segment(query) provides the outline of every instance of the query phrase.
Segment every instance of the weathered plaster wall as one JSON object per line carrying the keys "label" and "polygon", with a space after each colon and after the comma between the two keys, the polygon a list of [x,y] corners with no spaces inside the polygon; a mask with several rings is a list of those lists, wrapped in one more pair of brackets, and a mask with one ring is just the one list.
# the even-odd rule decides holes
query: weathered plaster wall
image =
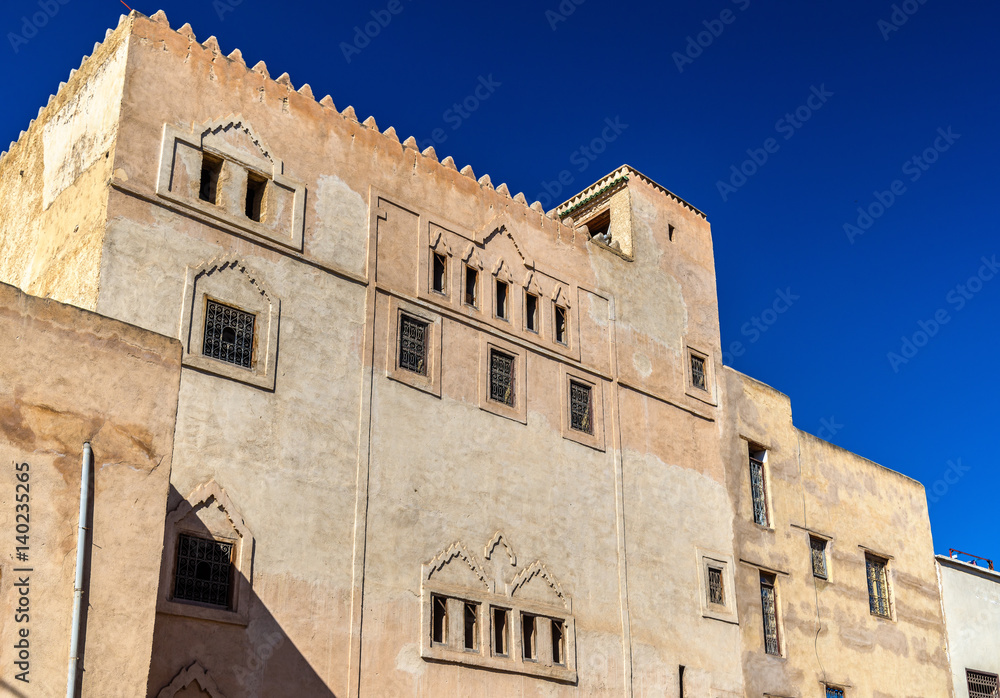
{"label": "weathered plaster wall", "polygon": [[[209,478],[223,486],[255,537],[251,625],[198,630],[205,622],[160,614],[149,693],[153,695],[194,659],[210,669],[222,692],[249,695],[313,690],[324,682],[332,692],[388,695],[434,694],[455,684],[510,695],[580,690],[542,680],[432,664],[419,658],[420,566],[458,539],[475,549],[501,529],[526,558],[542,560],[574,600],[580,689],[619,696],[633,680],[640,696],[677,691],[678,664],[689,666],[688,693],[740,690],[740,667],[734,659],[719,665],[720,643],[735,657],[736,626],[702,618],[697,609],[676,611],[676,598],[698,598],[696,545],[731,552],[730,520],[716,514],[726,499],[719,448],[699,446],[691,434],[716,439],[715,405],[685,394],[684,344],[709,352],[713,373],[720,365],[710,237],[705,220],[636,182],[635,209],[643,222],[634,265],[588,244],[588,239],[509,198],[259,73],[153,21],[135,20],[100,277],[99,311],[171,335],[181,326],[186,270],[216,258],[237,258],[258,274],[269,293],[281,299],[280,341],[274,393],[185,368],[181,384],[171,505]],[[307,186],[303,250],[284,249],[220,222],[178,208],[155,193],[164,122],[185,130],[238,112],[284,163],[284,173]],[[440,399],[384,378],[389,314],[385,292],[418,299],[430,224],[480,244],[500,224],[510,233],[486,241],[483,282],[491,283],[496,251],[511,265],[516,289],[532,268],[545,288],[541,342],[516,336],[487,315],[442,307],[442,390]],[[528,399],[524,424],[479,409],[479,349],[486,334],[515,342],[526,350]],[[596,450],[562,438],[560,366],[578,366],[602,384],[606,450]],[[666,369],[652,382],[632,369],[631,383],[659,398],[621,393],[614,382],[622,356],[634,365],[637,354]],[[379,209],[376,192],[418,216],[392,239],[374,234]],[[566,350],[552,344],[550,305],[557,283],[571,306],[571,340]],[[630,433],[621,456],[621,422],[636,427],[647,412],[655,413],[656,438]],[[628,610],[626,549],[635,560],[639,619]],[[644,561],[648,552],[654,560],[679,558],[666,591],[659,566]],[[274,632],[285,639],[265,662],[253,659]],[[639,624],[638,643],[632,644],[622,618]],[[632,506],[646,528],[624,527]],[[705,326],[689,326],[690,306]],[[667,630],[679,628],[676,643],[663,640]],[[680,501],[675,492],[688,492],[699,504]],[[503,457],[494,452],[498,443],[511,444]],[[671,244],[666,222],[678,227]],[[632,480],[622,491],[622,469]],[[453,248],[455,265],[466,251]]]}
{"label": "weathered plaster wall", "polygon": [[[795,695],[804,690],[819,692],[825,683],[849,687],[851,694],[906,698],[951,695],[947,658],[925,495],[921,484],[792,427],[789,398],[764,385],[726,368],[729,419],[729,491],[735,504],[736,553],[741,562],[738,578],[746,685],[749,694]],[[765,528],[753,522],[746,440],[766,447],[771,525]],[[773,657],[764,653],[760,591],[760,569],[776,572],[783,657]],[[892,620],[870,614],[865,563],[866,550],[888,557],[893,609]],[[831,538],[827,552],[829,576],[825,581],[812,576],[809,533]]]}
{"label": "weathered plaster wall", "polygon": [[[0,529],[7,547],[0,563],[0,597],[9,614],[0,628],[0,694],[52,696],[65,694],[72,610],[83,442],[91,441],[94,454],[91,536],[88,540],[89,572],[86,590],[82,696],[132,696],[144,694],[152,644],[155,595],[161,555],[161,535],[168,488],[180,367],[179,342],[132,326],[0,285],[0,445],[0,458],[5,468],[5,485],[0,491]],[[15,645],[20,628],[29,628],[30,685],[15,680]],[[14,556],[16,512],[28,515],[28,560],[19,563]],[[17,623],[12,614],[20,596],[14,582],[29,576],[30,621]],[[28,463],[28,510],[14,511],[23,500],[15,501],[15,464]],[[31,573],[13,571],[27,566]]]}
{"label": "weathered plaster wall", "polygon": [[936,559],[941,591],[941,598],[947,630],[948,647],[955,698],[969,698],[966,670],[971,670],[1000,676],[1000,574],[939,555]]}
{"label": "weathered plaster wall", "polygon": [[111,176],[129,34],[127,22],[95,50],[71,76],[0,163],[0,198],[4,203],[4,212],[0,219],[0,281],[15,285],[34,295],[51,298],[91,310],[97,306],[98,278],[106,218],[107,184]]}

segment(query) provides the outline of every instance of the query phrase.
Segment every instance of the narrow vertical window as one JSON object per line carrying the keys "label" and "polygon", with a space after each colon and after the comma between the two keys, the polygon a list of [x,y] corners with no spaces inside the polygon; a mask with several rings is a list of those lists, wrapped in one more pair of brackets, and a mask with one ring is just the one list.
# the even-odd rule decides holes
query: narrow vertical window
{"label": "narrow vertical window", "polygon": [[531,293],[526,293],[525,316],[526,326],[527,330],[536,333],[539,331],[538,318],[538,296]]}
{"label": "narrow vertical window", "polygon": [[255,318],[253,314],[206,299],[206,308],[203,347],[203,355],[248,369],[252,368]]}
{"label": "narrow vertical window", "polygon": [[465,304],[478,308],[478,271],[474,268],[470,266],[466,266],[465,273],[465,296],[464,300]]}
{"label": "narrow vertical window", "polygon": [[767,503],[766,473],[764,465],[765,451],[756,451],[750,446],[749,464],[750,468],[750,479],[753,507],[754,522],[763,526],[769,526],[769,513]]}
{"label": "narrow vertical window", "polygon": [[708,570],[709,603],[717,605],[725,606],[725,591],[724,587],[722,569],[719,568],[709,567]]}
{"label": "narrow vertical window", "polygon": [[592,393],[591,387],[582,383],[570,380],[570,428],[593,435],[593,416]]}
{"label": "narrow vertical window", "polygon": [[213,204],[218,204],[218,187],[223,165],[222,159],[207,153],[203,153],[199,197],[203,201]]}
{"label": "narrow vertical window", "polygon": [[827,570],[826,551],[827,541],[814,536],[810,536],[810,545],[813,576],[822,579],[827,579],[828,575]]}
{"label": "narrow vertical window", "polygon": [[446,293],[446,277],[447,261],[445,255],[437,253],[432,254],[432,262],[433,266],[432,273],[432,287],[434,291],[442,294]]}
{"label": "narrow vertical window", "polygon": [[565,654],[565,631],[563,622],[559,620],[551,620],[551,627],[552,653],[552,660],[554,664],[563,665],[566,663]]}
{"label": "narrow vertical window", "polygon": [[505,320],[509,320],[508,309],[508,284],[497,279],[496,284],[496,316],[501,319]]}
{"label": "narrow vertical window", "polygon": [[511,407],[515,407],[515,386],[514,367],[515,357],[496,350],[490,349],[490,374],[489,381],[490,399]]}
{"label": "narrow vertical window", "polygon": [[827,685],[826,688],[826,698],[845,698],[845,691],[841,688]]}
{"label": "narrow vertical window", "polygon": [[707,391],[706,365],[703,357],[692,354],[690,357],[691,365],[691,369],[692,385],[696,388],[702,390]]}
{"label": "narrow vertical window", "polygon": [[887,560],[866,553],[866,570],[871,614],[886,618],[891,618],[891,612],[887,573]]}
{"label": "narrow vertical window", "polygon": [[401,315],[399,325],[399,364],[400,368],[422,375],[427,376],[427,336],[428,324],[406,315]]}
{"label": "narrow vertical window", "polygon": [[774,575],[760,573],[760,583],[762,607],[764,640],[765,650],[767,654],[780,656],[776,591]]}
{"label": "narrow vertical window", "polygon": [[554,330],[555,340],[562,344],[567,344],[567,318],[566,309],[561,306],[556,305],[554,315]]}
{"label": "narrow vertical window", "polygon": [[492,608],[492,617],[493,652],[495,656],[506,657],[509,655],[509,651],[508,610],[499,608]]}
{"label": "narrow vertical window", "polygon": [[537,639],[536,630],[536,617],[528,614],[522,614],[522,651],[524,660],[533,661],[537,661],[537,648],[536,643]]}
{"label": "narrow vertical window", "polygon": [[248,172],[245,213],[247,218],[253,221],[260,222],[262,213],[264,197],[267,183],[265,178],[252,172]]}
{"label": "narrow vertical window", "polygon": [[478,629],[479,627],[478,620],[479,608],[478,604],[466,602],[464,605],[464,649],[467,651],[478,651],[479,647]]}
{"label": "narrow vertical window", "polygon": [[967,670],[967,681],[970,698],[996,698],[1000,697],[1000,685],[998,685],[998,675],[977,671]]}
{"label": "narrow vertical window", "polygon": [[431,639],[433,644],[447,644],[447,599],[436,595],[432,597]]}

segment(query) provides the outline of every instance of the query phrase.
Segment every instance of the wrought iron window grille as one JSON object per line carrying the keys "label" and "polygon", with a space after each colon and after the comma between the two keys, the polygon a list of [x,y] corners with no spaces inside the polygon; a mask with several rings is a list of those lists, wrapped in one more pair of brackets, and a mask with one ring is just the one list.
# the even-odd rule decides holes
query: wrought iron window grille
{"label": "wrought iron window grille", "polygon": [[725,604],[725,597],[722,570],[717,568],[709,567],[708,571],[709,603],[724,606]]}
{"label": "wrought iron window grille", "polygon": [[400,368],[422,375],[427,376],[427,334],[428,324],[402,314],[399,325],[399,364]]}
{"label": "wrought iron window grille", "polygon": [[967,681],[970,698],[1000,698],[1000,680],[998,680],[998,675],[977,671],[967,670]]}
{"label": "wrought iron window grille", "polygon": [[827,579],[828,575],[827,569],[826,552],[827,541],[816,537],[810,537],[811,558],[813,575],[818,578],[823,579]]}
{"label": "wrought iron window grille", "polygon": [[887,574],[887,560],[870,555],[866,555],[866,568],[871,614],[886,618],[891,618],[891,610]]}
{"label": "wrought iron window grille", "polygon": [[778,629],[776,594],[774,577],[762,573],[760,581],[762,606],[765,652],[770,655],[780,656],[780,647]]}
{"label": "wrought iron window grille", "polygon": [[570,425],[572,429],[593,435],[593,416],[592,393],[591,387],[575,381],[570,381]]}
{"label": "wrought iron window grille", "polygon": [[515,407],[515,398],[514,357],[495,350],[490,350],[490,399],[511,407]]}
{"label": "wrought iron window grille", "polygon": [[252,368],[255,317],[253,314],[207,299],[203,348],[203,355],[245,368]]}
{"label": "wrought iron window grille", "polygon": [[702,390],[707,391],[707,382],[705,360],[702,356],[691,355],[691,361],[692,383],[694,387]]}
{"label": "wrought iron window grille", "polygon": [[232,543],[180,534],[178,544],[173,598],[223,607],[230,607],[230,589],[232,582],[232,556],[234,547]]}
{"label": "wrought iron window grille", "polygon": [[769,526],[769,515],[766,498],[766,491],[765,472],[763,459],[751,455],[749,459],[750,467],[750,473],[754,519],[755,523],[764,526]]}

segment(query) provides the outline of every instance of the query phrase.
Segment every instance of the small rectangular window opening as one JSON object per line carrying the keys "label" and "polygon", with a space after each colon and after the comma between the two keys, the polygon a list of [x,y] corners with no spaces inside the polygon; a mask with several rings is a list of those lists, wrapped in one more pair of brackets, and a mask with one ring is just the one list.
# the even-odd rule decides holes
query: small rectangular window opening
{"label": "small rectangular window opening", "polygon": [[691,354],[691,361],[692,383],[694,387],[707,392],[707,384],[705,358]]}
{"label": "small rectangular window opening", "polygon": [[810,536],[810,541],[812,568],[814,576],[821,579],[827,579],[828,573],[827,573],[826,550],[827,541],[814,536]]}
{"label": "small rectangular window opening", "polygon": [[684,687],[685,689],[684,681],[685,665],[679,665],[679,698],[685,698],[685,694]]}
{"label": "small rectangular window opening", "polygon": [[608,236],[611,220],[610,213],[610,209],[606,209],[586,222],[591,237],[601,236],[603,242],[610,242]]}
{"label": "small rectangular window opening", "polygon": [[498,280],[496,282],[496,316],[501,319],[505,320],[509,320],[508,313],[508,284],[502,281]]}
{"label": "small rectangular window opening", "polygon": [[832,686],[826,686],[826,698],[845,698],[845,693],[844,689]]}
{"label": "small rectangular window opening", "polygon": [[528,614],[522,614],[522,643],[523,659],[529,661],[537,661],[536,630],[536,617]]}
{"label": "small rectangular window opening", "polygon": [[178,539],[173,598],[185,600],[226,608],[230,607],[230,590],[232,579],[232,560],[234,545],[229,542],[207,539],[181,534]]}
{"label": "small rectangular window opening", "polygon": [[766,477],[764,463],[766,451],[756,449],[753,445],[749,445],[749,454],[750,476],[754,521],[760,526],[769,526],[769,513],[767,504]]}
{"label": "small rectangular window opening", "polygon": [[551,620],[551,627],[552,651],[552,660],[554,664],[561,665],[565,665],[565,634],[563,622],[558,620]]}
{"label": "small rectangular window opening", "polygon": [[400,368],[422,375],[427,376],[427,334],[428,324],[406,315],[401,315],[399,325],[399,364]]}
{"label": "small rectangular window opening", "polygon": [[979,671],[967,670],[967,681],[970,698],[995,698],[1000,695],[1000,683],[998,683],[998,675]]}
{"label": "small rectangular window opening", "polygon": [[446,276],[447,262],[444,254],[433,253],[432,287],[435,292],[444,294],[446,291]]}
{"label": "small rectangular window opening", "polygon": [[506,609],[492,608],[493,622],[493,651],[496,656],[506,657],[509,655],[508,638],[508,612]]}
{"label": "small rectangular window opening", "polygon": [[206,308],[203,344],[203,354],[208,357],[248,369],[252,368],[253,360],[255,315],[230,306],[206,299]]}
{"label": "small rectangular window opening", "polygon": [[709,603],[717,605],[725,606],[725,591],[724,591],[722,570],[718,568],[710,567],[708,569],[709,597]]}
{"label": "small rectangular window opening", "polygon": [[765,652],[770,655],[780,656],[780,649],[778,629],[777,605],[774,575],[761,573],[760,578]]}
{"label": "small rectangular window opening", "polygon": [[478,271],[470,266],[466,266],[465,281],[465,304],[478,308]]}
{"label": "small rectangular window opening", "polygon": [[477,651],[479,647],[478,632],[478,604],[466,602],[464,606],[464,649],[467,651]]}
{"label": "small rectangular window opening", "polygon": [[536,333],[539,331],[538,322],[538,296],[531,293],[526,293],[526,304],[525,313],[527,330]]}
{"label": "small rectangular window opening", "polygon": [[447,644],[447,599],[439,596],[432,596],[431,638],[433,644]]}
{"label": "small rectangular window opening", "polygon": [[203,201],[213,204],[218,204],[218,187],[223,165],[223,159],[203,152],[199,197]]}
{"label": "small rectangular window opening", "polygon": [[866,568],[871,614],[885,618],[891,618],[891,610],[889,594],[887,568],[888,560],[866,553]]}
{"label": "small rectangular window opening", "polygon": [[590,386],[570,380],[570,427],[575,430],[593,435],[593,416],[592,391]]}
{"label": "small rectangular window opening", "polygon": [[262,217],[263,203],[267,183],[267,179],[253,172],[248,172],[246,199],[246,217],[253,221],[260,222]]}
{"label": "small rectangular window opening", "polygon": [[515,407],[515,385],[514,366],[515,358],[505,353],[490,349],[490,374],[489,379],[490,399],[511,407]]}
{"label": "small rectangular window opening", "polygon": [[567,328],[567,322],[566,309],[557,305],[555,308],[555,340],[562,344],[566,344]]}

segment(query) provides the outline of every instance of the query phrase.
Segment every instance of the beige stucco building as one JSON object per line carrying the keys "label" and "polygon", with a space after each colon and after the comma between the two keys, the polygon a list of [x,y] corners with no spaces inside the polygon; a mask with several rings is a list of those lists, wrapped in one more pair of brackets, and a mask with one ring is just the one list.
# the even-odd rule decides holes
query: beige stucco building
{"label": "beige stucco building", "polygon": [[[926,503],[920,484],[793,428],[789,398],[722,365],[712,238],[704,213],[626,165],[548,213],[491,181],[344,108],[233,52],[226,57],[214,37],[200,43],[188,25],[173,31],[165,16],[131,14],[82,63],[0,162],[0,281],[144,331],[145,342],[173,338],[180,367],[159,377],[158,390],[175,389],[176,418],[158,475],[170,481],[145,494],[129,530],[156,548],[156,582],[136,585],[134,641],[86,646],[83,696],[135,696],[137,688],[91,666],[120,660],[141,666],[147,696],[683,696],[687,698],[850,696],[909,698],[952,695]],[[38,696],[65,689],[64,649],[55,638],[44,651],[61,660],[38,669]],[[166,418],[143,401],[134,423],[162,435]],[[10,685],[10,642],[2,635],[3,681]],[[6,553],[0,571],[5,598],[14,598]],[[93,599],[87,636],[105,611]],[[56,361],[55,375],[78,369]],[[40,457],[27,446],[15,459]]]}

